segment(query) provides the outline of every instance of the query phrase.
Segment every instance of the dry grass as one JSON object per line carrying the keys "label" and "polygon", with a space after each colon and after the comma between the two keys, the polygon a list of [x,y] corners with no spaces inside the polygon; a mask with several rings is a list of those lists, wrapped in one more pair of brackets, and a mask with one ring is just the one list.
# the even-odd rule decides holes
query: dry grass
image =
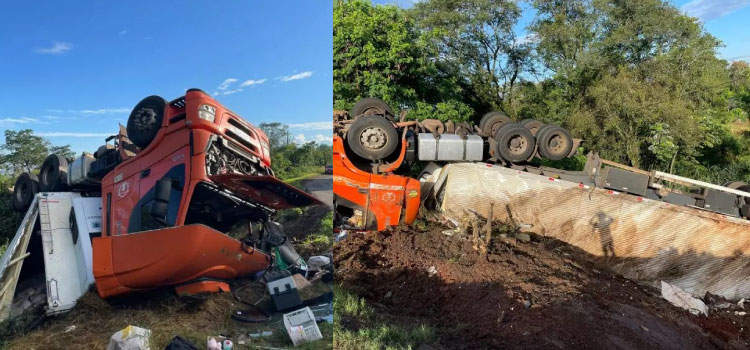
{"label": "dry grass", "polygon": [[[236,341],[244,338],[248,344],[289,348],[293,347],[285,332],[278,314],[269,323],[257,324],[242,323],[232,320],[230,316],[232,312],[249,308],[236,300],[228,293],[212,295],[205,301],[194,304],[181,301],[172,296],[160,295],[144,295],[140,297],[111,303],[100,298],[92,291],[80,299],[76,307],[69,313],[51,319],[37,329],[24,334],[17,334],[5,344],[8,349],[40,350],[73,349],[105,349],[112,334],[129,325],[138,326],[152,330],[151,349],[164,349],[175,335],[180,335],[194,343],[200,349],[205,347],[206,337],[212,335],[227,335]],[[263,286],[258,283],[253,283],[237,293],[243,300],[254,302],[264,297]],[[310,349],[328,349],[332,347],[332,328],[321,324],[321,330],[324,334],[324,340],[304,347]],[[274,331],[274,335],[266,339],[246,339],[248,334],[268,330]],[[317,295],[331,287],[323,285],[314,287],[307,293]],[[65,334],[65,329],[74,324],[76,329]],[[267,298],[261,304],[268,308],[271,303]],[[236,346],[237,350],[251,347]]]}

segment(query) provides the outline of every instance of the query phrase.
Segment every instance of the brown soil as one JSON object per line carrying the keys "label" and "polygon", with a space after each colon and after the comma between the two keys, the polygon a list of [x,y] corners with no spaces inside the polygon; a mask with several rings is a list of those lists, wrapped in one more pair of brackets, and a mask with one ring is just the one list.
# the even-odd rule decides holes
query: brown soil
{"label": "brown soil", "polygon": [[[334,247],[337,282],[361,295],[377,308],[381,317],[397,323],[427,323],[435,328],[438,335],[432,347],[450,349],[527,348],[594,349],[604,348],[639,349],[651,348],[678,349],[747,348],[750,341],[750,316],[736,316],[738,308],[712,311],[710,317],[700,317],[673,306],[661,298],[659,289],[640,285],[596,265],[592,256],[562,242],[532,235],[532,242],[524,242],[511,238],[495,237],[486,255],[476,251],[468,237],[457,234],[449,236],[442,233],[447,228],[431,224],[421,230],[411,227],[404,227],[378,233],[354,234]],[[357,325],[356,320],[350,320],[343,325]]]}

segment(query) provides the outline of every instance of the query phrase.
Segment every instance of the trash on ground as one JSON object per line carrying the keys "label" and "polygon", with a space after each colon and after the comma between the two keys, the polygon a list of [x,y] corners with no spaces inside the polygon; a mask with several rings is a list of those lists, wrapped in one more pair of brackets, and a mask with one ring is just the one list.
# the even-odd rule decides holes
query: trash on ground
{"label": "trash on ground", "polygon": [[232,340],[227,337],[223,336],[207,336],[207,346],[208,350],[232,350],[233,346]]}
{"label": "trash on ground", "polygon": [[267,289],[272,298],[277,311],[289,310],[302,304],[302,301],[297,288],[294,278],[291,276],[284,276],[282,273],[274,276],[269,276],[267,284]]}
{"label": "trash on ground", "polygon": [[128,325],[127,327],[113,334],[107,347],[107,350],[150,350],[149,340],[151,333],[150,329],[141,328],[136,326]]}
{"label": "trash on ground", "polygon": [[165,348],[165,350],[198,350],[197,346],[181,336],[177,335],[171,341]]}
{"label": "trash on ground", "polygon": [[315,317],[316,322],[320,322],[324,321],[330,324],[334,323],[333,322],[333,303],[326,303],[310,307]]}
{"label": "trash on ground", "polygon": [[322,339],[322,335],[316,322],[315,317],[310,307],[306,307],[283,315],[284,324],[287,332],[294,345],[297,346],[303,343]]}
{"label": "trash on ground", "polygon": [[687,310],[696,315],[701,314],[708,315],[708,309],[705,303],[699,299],[694,297],[680,288],[663,281],[661,281],[661,287],[662,297],[674,305]]}
{"label": "trash on ground", "polygon": [[313,256],[309,258],[307,263],[310,270],[313,271],[321,271],[325,269],[325,267],[331,264],[331,259],[329,257],[325,256]]}
{"label": "trash on ground", "polygon": [[335,242],[338,242],[343,240],[347,238],[348,234],[349,233],[345,230],[341,230],[336,236],[335,238]]}
{"label": "trash on ground", "polygon": [[293,279],[298,290],[301,290],[306,288],[310,286],[311,284],[305,277],[298,273],[292,276]]}
{"label": "trash on ground", "polygon": [[252,333],[248,333],[249,337],[254,338],[269,337],[273,335],[273,332],[271,331],[262,331],[264,332]]}
{"label": "trash on ground", "polygon": [[437,275],[437,268],[434,266],[430,266],[427,270],[428,274],[430,277],[435,275],[436,273]]}
{"label": "trash on ground", "polygon": [[78,327],[75,325],[70,325],[72,326],[68,326],[64,331],[64,333],[68,333],[73,331]]}

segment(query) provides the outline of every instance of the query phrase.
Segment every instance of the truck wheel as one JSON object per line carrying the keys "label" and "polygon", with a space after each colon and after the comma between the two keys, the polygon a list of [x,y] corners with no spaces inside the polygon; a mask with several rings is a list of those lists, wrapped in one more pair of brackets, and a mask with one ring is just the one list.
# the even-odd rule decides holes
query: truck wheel
{"label": "truck wheel", "polygon": [[386,158],[394,152],[398,144],[398,137],[396,129],[391,122],[381,116],[371,115],[362,115],[352,123],[347,134],[347,143],[354,153],[361,157],[371,160],[378,160]]}
{"label": "truck wheel", "polygon": [[67,183],[68,161],[62,156],[55,154],[51,154],[44,161],[40,170],[39,177],[39,187],[41,192],[48,192],[63,191],[68,189]]}
{"label": "truck wheel", "polygon": [[557,125],[548,125],[537,131],[537,141],[539,148],[539,154],[543,157],[552,160],[559,160],[563,159],[569,155],[573,145],[572,138],[567,130]]}
{"label": "truck wheel", "polygon": [[350,116],[354,118],[358,117],[362,115],[387,115],[392,117],[395,116],[391,108],[383,101],[377,98],[363,98],[356,103],[352,109]]}
{"label": "truck wheel", "polygon": [[536,136],[540,128],[545,125],[544,123],[538,120],[532,119],[525,119],[520,122],[520,124],[529,130],[532,134],[532,135]]}
{"label": "truck wheel", "polygon": [[519,124],[513,123],[502,126],[497,132],[495,137],[497,154],[503,159],[509,162],[516,163],[525,161],[529,159],[535,150],[536,141],[531,132]]}
{"label": "truck wheel", "polygon": [[[740,181],[731,181],[722,185],[722,186],[746,192],[750,192],[750,187],[747,183]],[[743,197],[743,202],[748,205],[750,205],[750,198],[746,197]]]}
{"label": "truck wheel", "polygon": [[167,102],[161,96],[149,96],[140,101],[135,107],[128,118],[127,126],[128,138],[136,145],[141,148],[148,146],[155,137],[161,127],[164,114]]}
{"label": "truck wheel", "polygon": [[22,212],[28,209],[36,193],[39,193],[39,185],[37,176],[29,173],[21,173],[18,177],[15,183],[12,200],[12,207],[16,210]]}
{"label": "truck wheel", "polygon": [[492,111],[484,115],[480,121],[479,126],[484,133],[488,135],[495,135],[498,129],[502,126],[506,124],[511,122],[511,120],[505,113],[498,111]]}

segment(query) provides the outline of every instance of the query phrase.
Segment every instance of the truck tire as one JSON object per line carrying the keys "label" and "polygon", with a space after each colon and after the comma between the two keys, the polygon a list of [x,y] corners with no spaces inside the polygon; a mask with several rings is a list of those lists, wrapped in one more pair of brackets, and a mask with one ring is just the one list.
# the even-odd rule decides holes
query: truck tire
{"label": "truck tire", "polygon": [[[750,192],[750,187],[747,183],[740,181],[731,181],[722,185],[722,186],[737,190],[746,192]],[[750,198],[746,197],[743,197],[743,201],[741,201],[747,205],[750,205]]]}
{"label": "truck tire", "polygon": [[28,209],[34,197],[39,191],[39,185],[37,176],[29,173],[21,173],[18,177],[15,183],[12,200],[12,207],[17,211],[23,212]]}
{"label": "truck tire", "polygon": [[392,110],[388,104],[381,100],[377,98],[363,98],[358,101],[354,106],[351,111],[350,116],[354,118],[358,117],[362,115],[384,115],[388,116],[393,117],[395,116]]}
{"label": "truck tire", "polygon": [[536,136],[540,128],[545,125],[544,123],[538,120],[532,119],[525,119],[520,122],[520,124],[529,130],[532,134],[532,135]]}
{"label": "truck tire", "polygon": [[62,156],[55,154],[51,154],[44,161],[40,170],[39,177],[39,189],[43,192],[50,192],[63,191],[68,189],[67,183],[68,161]]}
{"label": "truck tire", "polygon": [[511,120],[505,113],[498,111],[493,111],[485,114],[481,119],[479,125],[480,129],[487,135],[495,135],[498,129],[502,126],[506,124],[511,122]]}
{"label": "truck tire", "polygon": [[153,95],[145,98],[138,103],[132,111],[128,119],[127,126],[128,138],[137,146],[143,149],[148,146],[155,137],[161,127],[167,103],[162,97]]}
{"label": "truck tire", "polygon": [[371,160],[378,160],[383,159],[391,155],[396,149],[398,145],[398,135],[396,130],[392,123],[383,117],[375,115],[362,115],[352,123],[346,136],[348,145],[354,153],[363,158]]}
{"label": "truck tire", "polygon": [[573,146],[573,141],[571,136],[567,130],[559,126],[549,124],[539,129],[537,133],[537,142],[539,150],[539,154],[543,157],[552,160],[560,160],[566,158],[570,153]]}
{"label": "truck tire", "polygon": [[536,144],[536,140],[529,130],[519,124],[511,123],[502,126],[497,132],[495,137],[497,154],[503,159],[512,163],[519,163],[527,160],[533,155]]}

